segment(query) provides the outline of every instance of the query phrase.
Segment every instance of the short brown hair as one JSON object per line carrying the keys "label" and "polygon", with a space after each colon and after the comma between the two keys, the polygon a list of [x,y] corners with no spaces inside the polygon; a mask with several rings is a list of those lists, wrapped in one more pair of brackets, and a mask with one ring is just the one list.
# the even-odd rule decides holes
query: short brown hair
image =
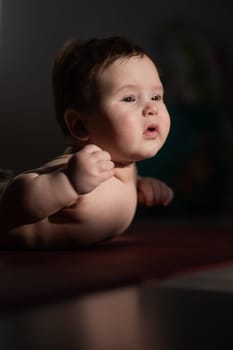
{"label": "short brown hair", "polygon": [[82,41],[76,39],[72,39],[65,43],[63,47],[60,49],[55,57],[52,68],[52,84],[54,99],[56,118],[65,135],[69,133],[64,121],[64,114],[66,109],[78,109],[81,111],[88,111],[93,107],[94,101],[93,91],[95,91],[94,86],[96,76],[100,69],[104,69],[119,58],[135,56],[142,56],[146,53],[141,47],[135,44],[130,40],[124,37],[117,36],[100,39],[94,38]]}

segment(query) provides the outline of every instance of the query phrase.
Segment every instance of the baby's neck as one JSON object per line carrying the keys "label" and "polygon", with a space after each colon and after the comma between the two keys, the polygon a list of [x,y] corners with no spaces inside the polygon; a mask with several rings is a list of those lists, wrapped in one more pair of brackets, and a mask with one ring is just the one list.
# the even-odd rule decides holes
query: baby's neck
{"label": "baby's neck", "polygon": [[[127,162],[121,161],[123,162],[111,160],[114,162],[115,166],[115,168],[130,168],[135,166],[135,162]],[[71,154],[79,151],[83,148],[81,146],[80,148],[76,146],[69,145],[65,148],[64,153],[65,154]]]}
{"label": "baby's neck", "polygon": [[134,167],[135,163],[133,162],[121,162],[115,161],[113,160],[115,167],[116,168],[129,168]]}

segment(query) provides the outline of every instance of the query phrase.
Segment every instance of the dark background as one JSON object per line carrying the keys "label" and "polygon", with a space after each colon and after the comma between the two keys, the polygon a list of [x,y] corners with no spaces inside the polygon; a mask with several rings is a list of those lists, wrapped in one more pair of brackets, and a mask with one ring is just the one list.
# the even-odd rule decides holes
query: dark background
{"label": "dark background", "polygon": [[139,171],[144,175],[156,176],[166,181],[175,189],[175,200],[167,209],[139,209],[138,215],[177,217],[194,217],[229,218],[233,210],[233,124],[232,79],[233,34],[232,15],[233,2],[225,0],[213,1],[202,0],[152,1],[120,1],[112,2],[108,0],[96,1],[78,1],[0,0],[1,7],[0,22],[0,168],[12,170],[14,174],[42,164],[63,151],[64,145],[63,137],[54,119],[54,115],[50,83],[50,68],[54,54],[64,42],[72,37],[88,38],[122,34],[128,36],[145,47],[157,62],[165,88],[167,105],[171,115],[172,127],[167,143],[155,158],[139,163]]}

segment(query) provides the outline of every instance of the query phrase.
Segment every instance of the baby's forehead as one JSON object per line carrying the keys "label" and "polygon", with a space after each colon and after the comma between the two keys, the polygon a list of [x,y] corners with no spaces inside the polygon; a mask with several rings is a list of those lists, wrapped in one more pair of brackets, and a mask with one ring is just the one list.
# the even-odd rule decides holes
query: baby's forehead
{"label": "baby's forehead", "polygon": [[100,70],[97,79],[99,83],[108,82],[108,83],[125,84],[133,84],[142,81],[154,82],[155,80],[157,86],[160,80],[157,68],[155,64],[150,57],[145,55],[141,56],[137,55],[139,56],[121,57],[117,58],[117,59],[102,70]]}
{"label": "baby's forehead", "polygon": [[155,64],[151,58],[145,55],[141,56],[119,57],[112,62],[98,71],[98,78],[101,80],[107,77],[111,80],[118,80],[123,77],[127,78],[140,77],[143,79],[143,77],[147,78],[151,77],[151,79],[159,78],[159,74],[157,68]]}

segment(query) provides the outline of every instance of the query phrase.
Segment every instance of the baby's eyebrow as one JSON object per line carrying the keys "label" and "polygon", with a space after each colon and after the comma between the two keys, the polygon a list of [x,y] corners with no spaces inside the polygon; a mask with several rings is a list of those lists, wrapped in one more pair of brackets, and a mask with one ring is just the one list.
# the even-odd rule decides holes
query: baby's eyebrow
{"label": "baby's eyebrow", "polygon": [[[124,85],[123,85],[116,89],[115,92],[117,93],[123,90],[130,89],[138,89],[139,87],[138,85],[134,84],[126,84]],[[152,91],[158,91],[162,93],[163,93],[164,90],[162,85],[155,85],[157,86],[153,86],[149,89]]]}
{"label": "baby's eyebrow", "polygon": [[153,87],[152,90],[157,91],[164,92],[164,89],[162,85],[157,85]]}
{"label": "baby's eyebrow", "polygon": [[124,84],[126,85],[122,85],[114,91],[119,92],[126,89],[136,89],[139,87],[135,84]]}

